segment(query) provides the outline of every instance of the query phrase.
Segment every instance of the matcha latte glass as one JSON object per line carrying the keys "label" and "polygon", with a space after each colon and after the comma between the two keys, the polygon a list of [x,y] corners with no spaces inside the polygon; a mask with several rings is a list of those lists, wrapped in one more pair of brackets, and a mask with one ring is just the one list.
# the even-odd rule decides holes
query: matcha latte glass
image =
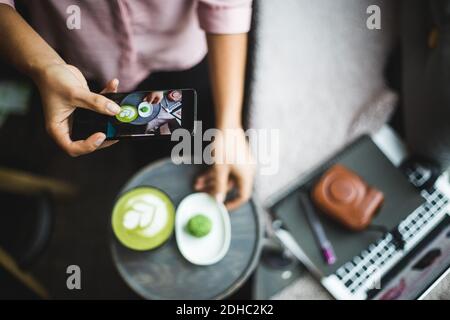
{"label": "matcha latte glass", "polygon": [[112,217],[112,226],[114,234],[123,245],[131,249],[143,251],[152,249],[157,247],[164,243],[170,236],[174,228],[175,210],[173,203],[165,193],[158,189],[151,187],[138,187],[125,193],[119,198],[114,207]]}

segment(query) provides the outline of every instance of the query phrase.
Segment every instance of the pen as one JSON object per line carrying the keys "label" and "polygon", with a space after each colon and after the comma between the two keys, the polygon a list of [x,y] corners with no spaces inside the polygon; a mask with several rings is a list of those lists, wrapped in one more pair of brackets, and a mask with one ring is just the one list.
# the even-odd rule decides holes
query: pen
{"label": "pen", "polygon": [[326,235],[322,225],[317,216],[308,196],[305,192],[300,192],[300,203],[306,215],[308,221],[317,240],[322,252],[324,258],[327,264],[330,265],[334,264],[336,260],[336,257],[332,246]]}

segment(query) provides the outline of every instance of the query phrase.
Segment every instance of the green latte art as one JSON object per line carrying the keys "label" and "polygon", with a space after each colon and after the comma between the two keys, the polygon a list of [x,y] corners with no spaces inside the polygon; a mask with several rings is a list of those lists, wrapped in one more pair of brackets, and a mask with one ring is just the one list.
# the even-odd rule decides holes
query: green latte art
{"label": "green latte art", "polygon": [[112,221],[112,227],[115,234],[119,241],[126,247],[136,250],[148,250],[158,247],[168,239],[173,231],[174,225],[175,209],[173,204],[167,195],[161,191],[157,189],[149,187],[141,187],[132,190],[121,196],[117,202],[113,210]]}

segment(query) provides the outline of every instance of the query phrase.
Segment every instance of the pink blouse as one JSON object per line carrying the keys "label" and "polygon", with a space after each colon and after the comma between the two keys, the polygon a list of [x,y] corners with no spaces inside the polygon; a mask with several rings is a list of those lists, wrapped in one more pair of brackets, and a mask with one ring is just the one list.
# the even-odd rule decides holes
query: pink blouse
{"label": "pink blouse", "polygon": [[[131,90],[153,71],[172,71],[188,69],[201,61],[207,52],[205,33],[223,34],[244,33],[250,30],[252,0],[82,0],[15,0],[17,8],[25,8],[29,22],[35,29],[67,62],[76,66],[82,71],[86,78],[96,80],[103,84],[114,78],[119,78],[121,91]],[[14,0],[0,0],[0,4],[14,5]]]}

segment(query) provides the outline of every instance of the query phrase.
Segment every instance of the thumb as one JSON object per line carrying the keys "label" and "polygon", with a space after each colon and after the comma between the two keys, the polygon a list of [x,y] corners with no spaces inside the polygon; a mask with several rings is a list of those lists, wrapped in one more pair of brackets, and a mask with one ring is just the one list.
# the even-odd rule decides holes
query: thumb
{"label": "thumb", "polygon": [[120,106],[111,100],[102,95],[94,93],[86,89],[80,88],[76,94],[74,101],[78,107],[87,109],[103,114],[113,116],[119,113],[121,110]]}

